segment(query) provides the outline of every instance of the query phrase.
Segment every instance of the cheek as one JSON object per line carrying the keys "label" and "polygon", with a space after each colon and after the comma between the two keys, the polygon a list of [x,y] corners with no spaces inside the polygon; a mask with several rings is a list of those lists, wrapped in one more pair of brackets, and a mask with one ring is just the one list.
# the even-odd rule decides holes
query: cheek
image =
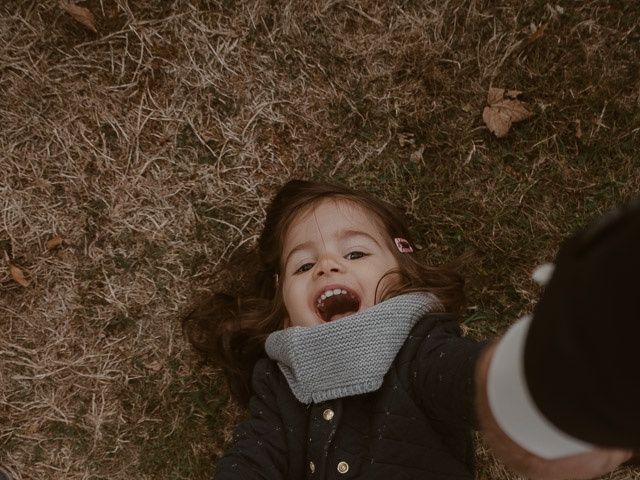
{"label": "cheek", "polygon": [[391,255],[389,259],[388,260],[388,265],[387,270],[394,270],[399,271],[400,269],[400,265],[398,260],[393,254],[389,254]]}
{"label": "cheek", "polygon": [[389,285],[396,285],[400,280],[402,276],[398,274],[400,267],[397,261],[394,256],[389,256],[386,260],[384,264],[381,268],[381,276],[385,275],[383,282]]}
{"label": "cheek", "polygon": [[303,296],[302,292],[297,290],[293,285],[287,288],[283,293],[283,300],[285,308],[290,312],[295,309],[300,308],[301,300]]}
{"label": "cheek", "polygon": [[397,270],[399,267],[398,263],[395,258],[390,253],[386,257],[382,258],[377,267],[381,276],[388,272],[392,270]]}

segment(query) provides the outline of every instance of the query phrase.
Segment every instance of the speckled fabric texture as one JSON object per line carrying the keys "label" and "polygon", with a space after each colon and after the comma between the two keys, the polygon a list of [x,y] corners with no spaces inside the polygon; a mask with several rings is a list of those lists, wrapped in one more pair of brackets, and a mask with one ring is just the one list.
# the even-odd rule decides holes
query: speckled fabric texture
{"label": "speckled fabric texture", "polygon": [[214,478],[218,480],[256,479],[285,480],[387,480],[392,479],[415,480],[474,480],[474,448],[471,430],[475,423],[473,403],[474,393],[473,375],[477,359],[484,345],[462,336],[456,315],[448,313],[428,313],[414,326],[385,376],[380,388],[372,392],[308,404],[301,403],[293,394],[285,377],[275,361],[267,357],[261,358],[255,366],[252,381],[254,394],[250,402],[250,416],[235,429],[231,446],[218,461]]}
{"label": "speckled fabric texture", "polygon": [[363,311],[335,321],[311,327],[293,327],[272,333],[266,340],[265,349],[270,358],[276,360],[294,395],[302,403],[320,402],[374,391],[381,387],[385,375],[413,327],[424,315],[441,307],[435,295],[424,292],[399,295]]}

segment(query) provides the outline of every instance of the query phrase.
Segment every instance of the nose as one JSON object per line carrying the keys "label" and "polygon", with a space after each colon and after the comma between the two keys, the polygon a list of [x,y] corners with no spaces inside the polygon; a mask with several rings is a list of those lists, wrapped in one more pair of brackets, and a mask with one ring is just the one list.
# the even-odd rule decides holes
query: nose
{"label": "nose", "polygon": [[338,273],[343,271],[343,266],[334,256],[330,255],[323,255],[318,261],[314,273],[314,277],[318,278],[330,272],[334,273]]}

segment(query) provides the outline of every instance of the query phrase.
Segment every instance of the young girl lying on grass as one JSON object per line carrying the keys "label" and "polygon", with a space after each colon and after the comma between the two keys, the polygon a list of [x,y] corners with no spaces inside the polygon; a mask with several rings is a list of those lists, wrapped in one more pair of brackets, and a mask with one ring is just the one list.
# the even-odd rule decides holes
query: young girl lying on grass
{"label": "young girl lying on grass", "polygon": [[255,252],[229,266],[228,293],[216,293],[185,317],[184,329],[195,347],[223,369],[234,399],[250,408],[250,417],[236,428],[233,444],[217,465],[217,479],[259,478],[270,479],[334,478],[399,479],[474,479],[474,447],[471,430],[477,428],[473,374],[485,344],[461,336],[457,318],[464,301],[463,280],[455,271],[427,266],[417,257],[411,235],[401,215],[392,206],[367,194],[324,183],[290,181],[278,192],[268,209],[266,221]]}

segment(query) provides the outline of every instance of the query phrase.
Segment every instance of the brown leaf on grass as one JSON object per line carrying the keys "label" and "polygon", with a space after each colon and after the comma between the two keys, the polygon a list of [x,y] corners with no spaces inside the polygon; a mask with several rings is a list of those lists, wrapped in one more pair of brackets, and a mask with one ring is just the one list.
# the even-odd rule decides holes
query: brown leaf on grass
{"label": "brown leaf on grass", "polygon": [[415,142],[414,135],[411,133],[399,133],[398,136],[399,145],[402,147],[407,146],[411,146],[411,147],[415,146]]}
{"label": "brown leaf on grass", "polygon": [[506,89],[490,87],[489,90],[487,97],[487,101],[488,105],[492,105],[500,101],[504,98],[505,90]]}
{"label": "brown leaf on grass", "polygon": [[483,119],[488,128],[499,138],[505,137],[512,123],[507,113],[499,109],[491,107],[485,107],[483,111]]}
{"label": "brown leaf on grass", "polygon": [[504,137],[508,132],[512,124],[529,118],[533,114],[525,108],[525,104],[516,98],[522,93],[516,90],[508,90],[490,87],[487,98],[488,106],[483,109],[483,119],[488,128],[499,138]]}
{"label": "brown leaf on grass", "polygon": [[48,251],[50,251],[56,248],[62,244],[64,240],[60,236],[56,235],[50,239],[46,242],[46,247]]}
{"label": "brown leaf on grass", "polygon": [[28,287],[29,286],[29,282],[25,279],[24,275],[21,269],[15,265],[11,263],[10,262],[9,267],[10,273],[13,279],[18,283],[24,287]]}
{"label": "brown leaf on grass", "polygon": [[155,360],[154,361],[146,362],[144,364],[147,369],[151,371],[156,372],[160,371],[163,367],[163,366],[160,361]]}
{"label": "brown leaf on grass", "polygon": [[545,35],[545,31],[547,27],[547,24],[543,24],[542,26],[538,27],[537,26],[529,36],[527,42],[529,44],[531,44],[539,40]]}
{"label": "brown leaf on grass", "polygon": [[60,6],[78,22],[87,28],[97,34],[97,30],[95,26],[95,18],[92,12],[88,8],[79,6],[73,3],[69,0],[60,0]]}
{"label": "brown leaf on grass", "polygon": [[411,153],[410,158],[411,162],[418,162],[422,160],[423,158],[423,154],[426,147],[427,146],[423,145],[418,148],[418,149]]}

